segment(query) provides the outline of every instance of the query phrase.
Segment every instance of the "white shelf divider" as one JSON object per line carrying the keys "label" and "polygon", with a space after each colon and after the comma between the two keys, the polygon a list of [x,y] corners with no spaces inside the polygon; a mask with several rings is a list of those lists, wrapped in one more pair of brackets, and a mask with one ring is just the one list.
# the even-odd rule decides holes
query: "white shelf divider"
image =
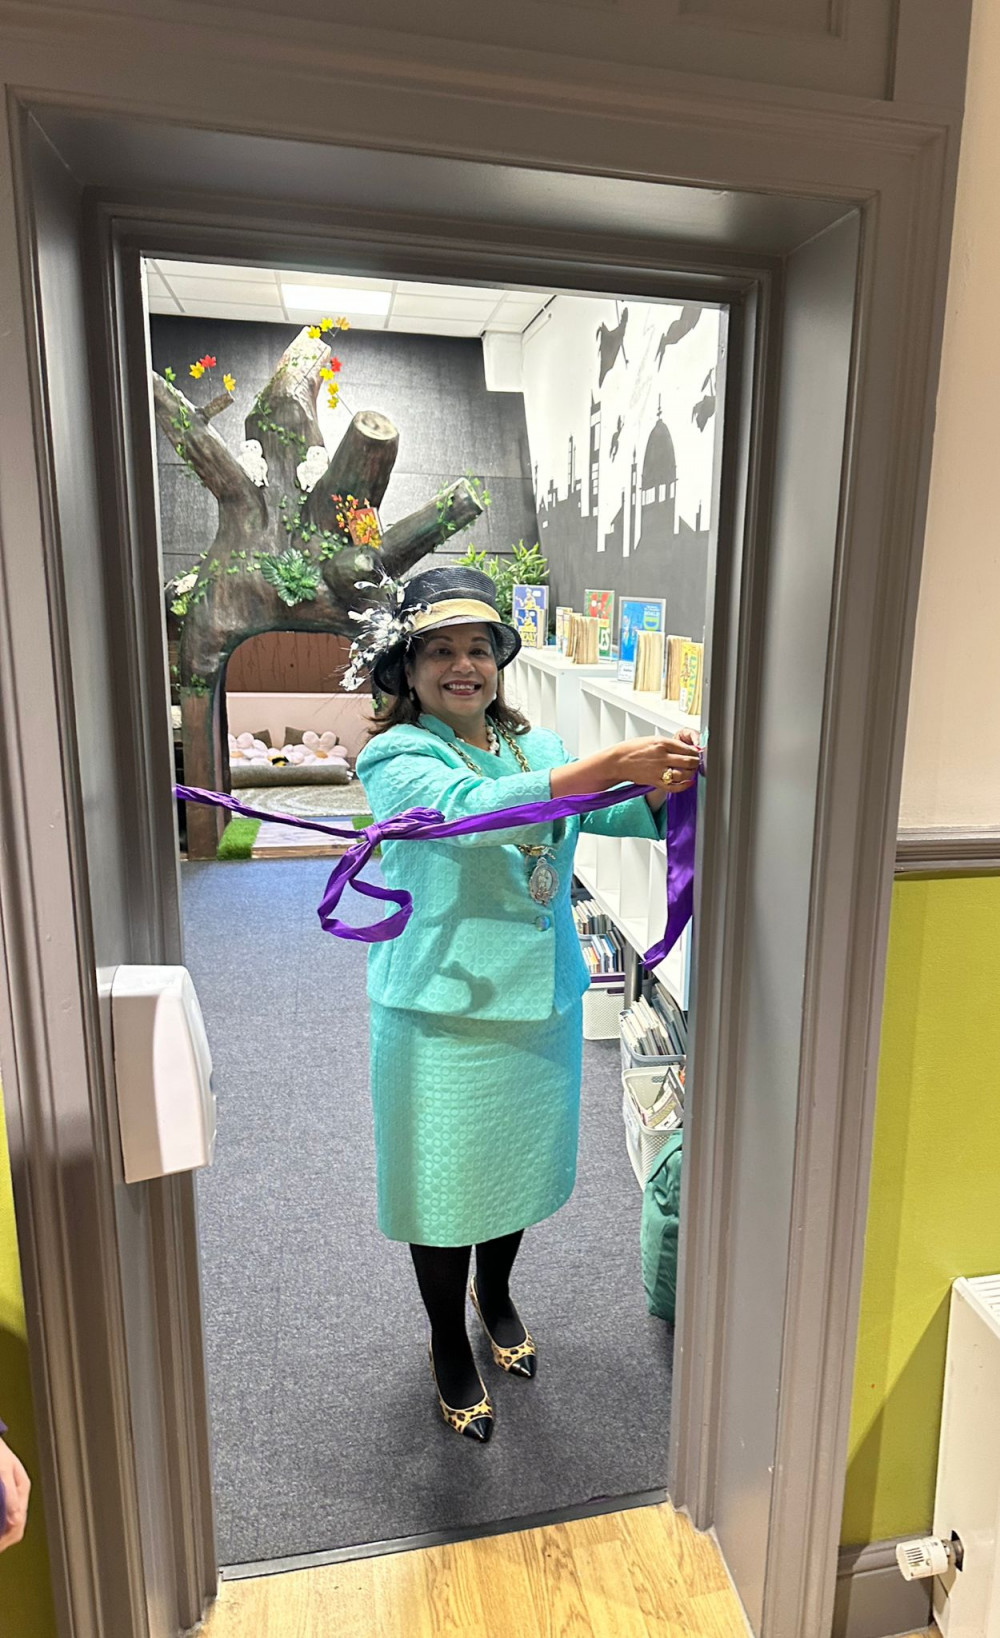
{"label": "white shelf divider", "polygon": [[616,669],[611,661],[589,666],[579,666],[551,647],[543,649],[523,648],[507,670],[505,681],[508,699],[524,713],[533,726],[547,728],[559,734],[572,756],[579,755],[579,712],[580,688],[584,679],[595,680],[610,679]]}

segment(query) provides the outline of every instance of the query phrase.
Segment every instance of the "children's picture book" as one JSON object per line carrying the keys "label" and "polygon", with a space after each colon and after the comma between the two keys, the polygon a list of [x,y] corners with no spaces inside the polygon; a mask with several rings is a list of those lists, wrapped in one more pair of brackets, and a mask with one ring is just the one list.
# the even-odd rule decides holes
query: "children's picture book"
{"label": "children's picture book", "polygon": [[573,613],[572,606],[564,605],[558,605],[555,610],[555,623],[556,645],[558,652],[564,656],[567,652],[570,625],[570,620]]}
{"label": "children's picture book", "polygon": [[619,680],[630,684],[634,681],[637,638],[639,631],[665,632],[666,618],[666,607],[664,599],[648,599],[625,597],[620,599],[620,619],[619,650],[617,676]]}
{"label": "children's picture book", "polygon": [[549,588],[545,585],[514,585],[512,589],[512,623],[518,632],[525,647],[534,648],[545,648],[547,641]]}
{"label": "children's picture book", "polygon": [[600,624],[599,659],[607,660],[611,659],[613,638],[615,594],[614,590],[586,589],[584,595],[584,613],[587,617],[599,619]]}

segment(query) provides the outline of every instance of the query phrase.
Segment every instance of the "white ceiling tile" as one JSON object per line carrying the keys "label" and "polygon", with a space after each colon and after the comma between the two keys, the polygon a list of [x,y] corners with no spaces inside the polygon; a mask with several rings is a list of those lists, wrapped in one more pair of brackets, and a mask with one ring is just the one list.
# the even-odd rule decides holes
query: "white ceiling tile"
{"label": "white ceiling tile", "polygon": [[170,289],[188,310],[194,302],[216,302],[261,305],[271,305],[280,309],[280,294],[276,283],[225,280],[174,276],[169,281]]}
{"label": "white ceiling tile", "polygon": [[399,293],[411,296],[449,297],[460,300],[467,299],[496,302],[504,292],[491,287],[481,286],[466,287],[445,282],[429,283],[414,281],[399,281],[397,286]]}
{"label": "white ceiling tile", "polygon": [[230,281],[271,282],[276,284],[276,275],[273,269],[244,266],[233,264],[213,264],[194,261],[173,261],[160,258],[155,264],[159,271],[172,283],[174,277],[183,278],[195,277]]}
{"label": "white ceiling tile", "polygon": [[393,332],[477,338],[481,335],[483,326],[481,321],[470,321],[400,317],[393,317],[387,328]]}
{"label": "white ceiling tile", "polygon": [[183,310],[186,316],[253,321],[285,323],[280,307],[234,301],[230,302],[205,302],[197,300],[183,302]]}
{"label": "white ceiling tile", "polygon": [[452,318],[464,322],[478,321],[483,324],[491,315],[495,306],[495,302],[463,300],[459,302],[439,293],[437,297],[413,296],[400,291],[394,301],[392,311],[394,317],[440,319],[444,320]]}

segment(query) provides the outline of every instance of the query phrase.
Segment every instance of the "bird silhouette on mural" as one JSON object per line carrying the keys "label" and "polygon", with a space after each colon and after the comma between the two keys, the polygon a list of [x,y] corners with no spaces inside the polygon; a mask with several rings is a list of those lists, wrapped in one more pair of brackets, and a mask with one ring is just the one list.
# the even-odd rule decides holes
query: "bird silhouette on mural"
{"label": "bird silhouette on mural", "polygon": [[694,328],[700,318],[702,309],[695,305],[684,305],[679,315],[661,335],[656,354],[658,369],[662,364],[667,347],[677,343]]}
{"label": "bird silhouette on mural", "polygon": [[620,439],[624,426],[623,418],[619,416],[610,442],[609,453],[612,460],[616,458],[619,448]]}
{"label": "bird silhouette on mural", "polygon": [[621,355],[627,366],[628,360],[624,352],[624,343],[628,317],[628,307],[623,307],[617,325],[612,329],[603,323],[598,326],[596,334],[599,353],[599,386],[602,386],[607,376]]}
{"label": "bird silhouette on mural", "polygon": [[702,397],[694,406],[692,410],[692,419],[697,424],[699,431],[703,431],[709,420],[714,415],[716,408],[716,373],[713,368],[708,374],[702,384]]}

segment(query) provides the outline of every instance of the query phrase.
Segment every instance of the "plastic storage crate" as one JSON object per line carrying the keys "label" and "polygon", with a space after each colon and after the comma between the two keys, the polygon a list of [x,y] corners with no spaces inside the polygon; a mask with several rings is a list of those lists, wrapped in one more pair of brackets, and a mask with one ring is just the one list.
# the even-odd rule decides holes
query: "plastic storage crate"
{"label": "plastic storage crate", "polygon": [[624,997],[624,977],[615,976],[611,983],[592,980],[589,987],[583,996],[583,1037],[588,1040],[614,1039],[619,1035],[620,1027],[619,1021]]}

